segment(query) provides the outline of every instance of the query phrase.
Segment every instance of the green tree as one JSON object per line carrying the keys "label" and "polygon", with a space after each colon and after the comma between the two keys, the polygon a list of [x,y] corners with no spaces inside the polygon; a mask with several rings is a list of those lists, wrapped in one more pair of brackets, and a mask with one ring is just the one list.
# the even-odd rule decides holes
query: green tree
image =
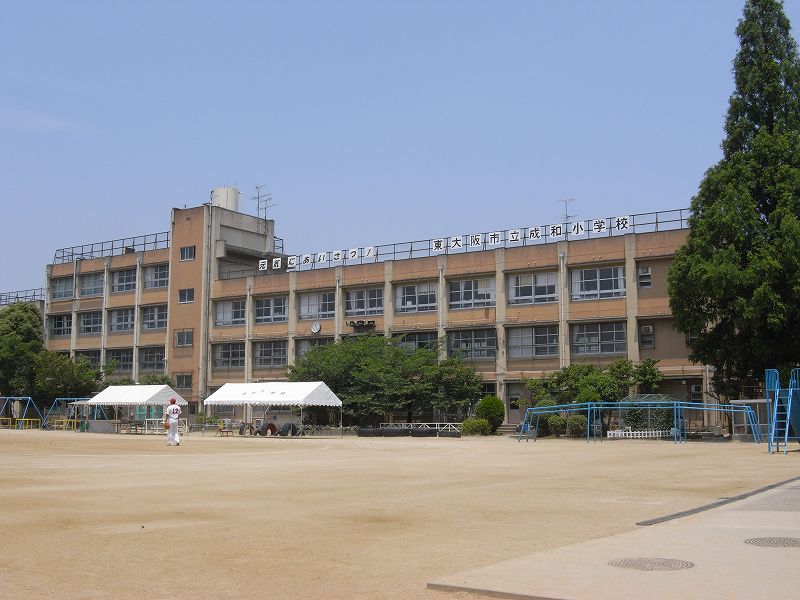
{"label": "green tree", "polygon": [[16,303],[0,311],[0,394],[9,395],[30,395],[35,394],[36,358],[43,348],[42,317],[35,304],[27,303]]}
{"label": "green tree", "polygon": [[490,423],[491,433],[495,433],[505,418],[505,407],[503,401],[495,395],[488,395],[480,400],[476,408],[476,417],[479,419],[484,419]]}
{"label": "green tree", "polygon": [[657,392],[663,379],[663,375],[658,368],[659,360],[650,358],[643,361],[635,368],[634,380],[637,387],[638,393],[648,394]]}
{"label": "green tree", "polygon": [[49,400],[59,397],[85,397],[102,387],[102,370],[92,368],[88,360],[83,356],[74,362],[70,357],[46,350],[42,350],[36,357],[35,364],[34,393],[36,397]]}
{"label": "green tree", "polygon": [[458,419],[462,414],[466,412],[475,400],[480,396],[482,385],[482,379],[475,369],[464,364],[460,357],[448,357],[435,366],[435,372],[433,376],[434,387],[436,391],[431,400],[433,407],[441,411],[450,417]]}
{"label": "green tree", "polygon": [[175,388],[175,382],[170,376],[162,374],[161,375],[153,374],[148,374],[140,377],[138,383],[142,385],[166,385]]}
{"label": "green tree", "polygon": [[800,348],[793,339],[800,327],[800,64],[781,1],[773,0],[747,0],[736,33],[741,43],[733,64],[735,86],[726,117],[722,159],[707,171],[691,204],[690,229],[687,243],[677,253],[668,277],[670,304],[678,329],[692,335],[690,359],[714,366],[714,386],[719,393],[735,397],[752,377],[760,377],[766,367],[782,367],[800,361]]}
{"label": "green tree", "polygon": [[389,338],[378,335],[368,335],[313,349],[298,360],[289,368],[289,378],[293,381],[324,381],[342,400],[344,414],[357,423],[363,424],[376,421],[392,413],[405,411],[408,421],[414,420],[436,408],[446,413],[464,411],[480,392],[481,379],[474,369],[465,365],[456,357],[448,358],[439,363],[437,351],[425,348],[409,351],[399,343],[399,338]]}

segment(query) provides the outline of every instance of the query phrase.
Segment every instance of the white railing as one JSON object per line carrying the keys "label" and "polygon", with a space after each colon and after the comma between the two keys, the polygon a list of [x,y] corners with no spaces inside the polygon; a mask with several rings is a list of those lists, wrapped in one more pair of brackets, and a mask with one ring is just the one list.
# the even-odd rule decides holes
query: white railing
{"label": "white railing", "polygon": [[380,423],[380,429],[433,429],[437,431],[460,431],[461,429],[462,423]]}
{"label": "white railing", "polygon": [[625,439],[629,438],[636,439],[653,439],[668,438],[673,436],[673,432],[670,430],[655,430],[652,429],[648,430],[633,431],[629,430],[611,430],[607,431],[607,438],[612,439]]}

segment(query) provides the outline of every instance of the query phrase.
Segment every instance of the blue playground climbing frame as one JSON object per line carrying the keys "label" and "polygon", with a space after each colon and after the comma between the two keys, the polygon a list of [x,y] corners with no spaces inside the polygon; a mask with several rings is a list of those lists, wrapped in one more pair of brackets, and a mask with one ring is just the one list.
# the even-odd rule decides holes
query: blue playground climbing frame
{"label": "blue playground climbing frame", "polygon": [[800,392],[798,388],[798,381],[800,377],[800,368],[793,368],[791,372],[788,388],[781,388],[779,371],[775,369],[767,369],[765,373],[765,383],[768,406],[768,414],[772,420],[769,424],[768,445],[769,452],[780,452],[787,453],[789,440],[800,440]]}
{"label": "blue playground climbing frame", "polygon": [[761,429],[755,411],[749,405],[711,404],[678,400],[638,400],[640,401],[579,403],[527,408],[526,412],[518,434],[518,441],[538,437],[540,419],[549,415],[582,414],[588,419],[585,433],[586,441],[602,441],[602,420],[605,415],[612,416],[628,410],[643,410],[666,409],[672,412],[672,427],[669,433],[675,444],[686,441],[686,412],[691,411],[698,411],[702,413],[729,414],[732,418],[734,414],[742,414],[752,434],[754,443],[763,441]]}

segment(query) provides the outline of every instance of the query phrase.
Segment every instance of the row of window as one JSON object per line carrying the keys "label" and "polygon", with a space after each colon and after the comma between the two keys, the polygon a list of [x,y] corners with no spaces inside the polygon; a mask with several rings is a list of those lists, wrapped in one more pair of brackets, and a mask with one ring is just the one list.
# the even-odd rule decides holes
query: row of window
{"label": "row of window", "polygon": [[[167,305],[141,306],[140,313],[141,326],[143,331],[167,329]],[[116,309],[108,311],[108,324],[109,332],[113,333],[134,331],[135,325],[135,311],[133,307]],[[102,333],[103,321],[103,310],[77,313],[78,329],[78,334],[89,335]],[[49,316],[49,334],[54,337],[72,335],[72,314],[63,314]]]}
{"label": "row of window", "polygon": [[[143,267],[144,289],[167,288],[169,280],[169,264],[164,264]],[[79,294],[81,298],[89,297],[102,296],[104,289],[104,273],[90,273],[79,276]],[[135,291],[137,270],[133,268],[111,271],[111,292],[117,292]],[[74,295],[74,276],[54,278],[50,281],[51,300],[73,299]]]}
{"label": "row of window", "polygon": [[[586,300],[620,297],[627,295],[624,266],[571,270],[571,300]],[[508,276],[508,301],[510,305],[554,302],[558,301],[557,272],[546,272]],[[495,277],[449,281],[449,305],[451,309],[495,306]],[[437,283],[430,283],[397,286],[396,291],[396,312],[423,312],[437,309]],[[346,291],[346,315],[351,317],[383,314],[383,288]],[[333,291],[319,294],[303,294],[300,300],[300,319],[333,318],[335,304]],[[164,264],[144,267],[144,289],[168,287],[169,266]],[[91,273],[80,276],[80,298],[103,295],[104,278],[103,273]],[[136,287],[136,268],[112,271],[111,292],[133,291]],[[51,279],[51,299],[58,300],[73,298],[73,276]],[[652,286],[651,266],[638,267],[638,285],[643,288]],[[194,302],[194,289],[179,289],[179,303]],[[194,260],[194,250],[194,246],[181,248],[181,260]],[[191,258],[183,258],[186,249],[192,249]]]}
{"label": "row of window", "polygon": [[[145,347],[139,349],[139,372],[163,373],[165,366],[165,349],[162,345],[155,347]],[[127,373],[133,370],[133,348],[122,348],[120,349],[106,349],[106,363],[114,361],[118,364],[115,372]],[[83,350],[75,352],[75,359],[86,358],[93,368],[99,368],[101,364],[101,355],[100,350]]]}
{"label": "row of window", "polygon": [[[573,271],[573,299],[584,299],[621,297],[625,295],[624,267],[603,268]],[[512,305],[557,302],[557,272],[542,273],[510,276],[508,284],[508,303]],[[496,306],[495,277],[449,281],[449,308],[454,309],[486,307]],[[398,285],[395,290],[395,312],[400,313],[437,311],[437,282]],[[345,290],[345,316],[366,316],[383,314],[384,304],[384,288]],[[334,291],[299,294],[299,320],[334,318],[336,308]],[[288,296],[255,300],[255,323],[283,322],[288,319]],[[246,318],[246,300],[215,302],[215,326],[244,325]]]}
{"label": "row of window", "polygon": [[[164,372],[165,355],[163,347],[140,348],[140,362],[139,366],[140,372]],[[106,350],[106,361],[116,361],[117,365],[116,373],[131,373],[133,366],[133,348]],[[99,368],[101,364],[101,350],[82,350],[75,352],[75,360],[85,358],[93,368]],[[192,373],[174,374],[176,389],[192,389]]]}
{"label": "row of window", "polygon": [[[606,323],[580,324],[572,325],[570,331],[570,343],[572,355],[578,356],[627,354],[627,334],[625,322]],[[508,359],[543,358],[558,356],[559,351],[558,325],[537,326],[510,328],[507,335]],[[447,350],[450,355],[458,354],[470,360],[495,359],[497,352],[497,338],[495,329],[454,330],[447,335]],[[288,340],[273,340],[253,343],[253,368],[283,367],[288,364]],[[213,364],[216,369],[236,369],[245,367],[245,342],[236,342],[213,345]],[[438,342],[436,332],[416,332],[404,336],[401,345],[409,350],[420,348],[434,348]],[[331,337],[296,340],[296,353],[298,358],[315,346],[333,342]]]}

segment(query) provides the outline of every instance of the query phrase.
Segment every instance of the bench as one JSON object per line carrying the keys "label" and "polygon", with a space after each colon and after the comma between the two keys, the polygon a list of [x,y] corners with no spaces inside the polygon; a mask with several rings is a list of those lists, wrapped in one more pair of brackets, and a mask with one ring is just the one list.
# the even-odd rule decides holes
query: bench
{"label": "bench", "polygon": [[230,428],[226,428],[220,427],[217,431],[215,435],[223,437],[228,436],[232,436],[233,432],[234,431]]}

